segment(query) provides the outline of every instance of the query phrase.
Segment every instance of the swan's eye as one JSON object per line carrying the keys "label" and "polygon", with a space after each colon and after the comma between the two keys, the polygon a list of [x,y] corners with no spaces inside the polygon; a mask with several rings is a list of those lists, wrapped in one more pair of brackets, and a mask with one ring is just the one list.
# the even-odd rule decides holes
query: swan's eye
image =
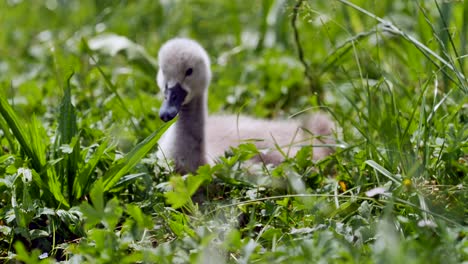
{"label": "swan's eye", "polygon": [[192,68],[188,68],[186,71],[185,76],[189,76],[193,73],[193,69]]}

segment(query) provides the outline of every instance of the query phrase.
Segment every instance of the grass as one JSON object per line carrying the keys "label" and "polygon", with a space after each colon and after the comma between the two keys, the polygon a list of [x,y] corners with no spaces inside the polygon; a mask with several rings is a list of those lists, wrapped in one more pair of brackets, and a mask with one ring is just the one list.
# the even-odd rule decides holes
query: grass
{"label": "grass", "polygon": [[[468,129],[466,44],[468,8],[466,1],[300,1],[262,0],[247,4],[243,1],[82,1],[49,1],[5,1],[0,4],[0,57],[0,258],[1,262],[48,263],[286,263],[463,263],[468,261],[467,217]],[[161,43],[175,36],[187,36],[199,40],[210,53],[214,78],[210,89],[209,108],[211,112],[240,113],[269,118],[286,118],[320,109],[329,112],[338,125],[336,152],[326,159],[314,162],[310,158],[314,146],[307,146],[277,167],[259,165],[246,168],[245,162],[259,151],[248,142],[228,151],[215,166],[202,166],[195,175],[182,176],[174,173],[172,165],[156,159],[156,142],[168,126],[160,121],[157,114],[161,101],[154,79],[157,68],[156,55]],[[207,186],[209,200],[201,204],[193,203],[191,197],[203,185]]]}

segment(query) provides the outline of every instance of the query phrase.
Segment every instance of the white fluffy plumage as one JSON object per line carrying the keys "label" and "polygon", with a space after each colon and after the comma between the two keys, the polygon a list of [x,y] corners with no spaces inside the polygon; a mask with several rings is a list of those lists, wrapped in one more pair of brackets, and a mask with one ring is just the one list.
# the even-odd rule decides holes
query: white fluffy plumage
{"label": "white fluffy plumage", "polygon": [[[285,153],[292,156],[303,146],[307,144],[321,144],[334,142],[326,137],[331,135],[334,129],[334,124],[327,115],[320,113],[312,114],[305,120],[290,119],[286,120],[268,120],[236,115],[213,115],[208,117],[207,110],[207,95],[211,77],[209,54],[196,42],[190,39],[176,38],[165,43],[160,49],[158,59],[160,68],[157,75],[157,83],[166,96],[159,115],[163,120],[168,121],[178,115],[179,119],[166,131],[159,141],[158,157],[172,159],[175,163],[177,171],[181,173],[195,172],[198,167],[207,163],[213,163],[231,147],[236,146],[248,140],[252,140],[261,152],[261,157],[254,158],[254,160],[268,163],[277,164],[284,160],[283,155],[276,149],[275,144],[279,145]],[[313,159],[322,159],[334,151],[328,147],[314,147]],[[319,140],[316,136],[326,136]]]}

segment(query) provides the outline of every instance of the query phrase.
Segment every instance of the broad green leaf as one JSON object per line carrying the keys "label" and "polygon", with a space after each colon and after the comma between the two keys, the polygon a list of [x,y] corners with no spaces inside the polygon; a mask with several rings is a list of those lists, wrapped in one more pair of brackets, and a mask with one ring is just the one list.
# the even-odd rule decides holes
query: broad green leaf
{"label": "broad green leaf", "polygon": [[119,222],[123,212],[123,208],[119,205],[119,200],[115,197],[114,197],[106,203],[106,207],[104,209],[104,220],[103,222],[104,226],[110,230],[114,230]]}
{"label": "broad green leaf", "polygon": [[66,207],[69,206],[62,193],[59,182],[55,176],[56,174],[50,169],[44,171],[45,161],[45,146],[42,138],[44,135],[37,120],[33,119],[32,123],[28,129],[25,128],[17,115],[4,97],[0,93],[0,113],[5,120],[9,127],[20,144],[21,147],[25,154],[31,159],[31,163],[34,170],[33,172],[33,179],[39,180],[34,175],[37,171],[37,174],[48,188],[44,188],[44,192],[52,194],[56,201]]}
{"label": "broad green leaf", "polygon": [[[64,163],[59,166],[59,177],[61,177],[61,182],[66,182],[66,187],[69,200],[73,202],[73,186],[78,171],[78,167],[80,156],[80,149],[78,128],[76,118],[76,111],[74,106],[71,101],[71,90],[70,81],[74,74],[73,71],[67,78],[64,88],[64,95],[61,102],[59,118],[58,131],[59,136],[56,145],[61,146],[65,144],[69,145],[72,151],[69,153],[64,153],[65,158]],[[66,177],[66,181],[63,177]]]}
{"label": "broad green leaf", "polygon": [[239,144],[237,152],[241,161],[245,161],[250,159],[259,154],[259,151],[254,143],[250,143]]}
{"label": "broad green leaf", "polygon": [[192,203],[191,197],[200,187],[204,182],[210,182],[213,176],[209,173],[210,169],[210,165],[206,165],[199,168],[199,174],[195,175],[191,175],[187,176],[185,180],[182,177],[178,176],[171,177],[170,181],[173,191],[166,192],[164,195],[166,197],[166,201],[175,209],[180,208],[186,205],[191,205]]}
{"label": "broad green leaf", "polygon": [[54,205],[58,204],[68,208],[69,206],[68,202],[62,194],[60,182],[56,181],[55,171],[50,167],[47,168],[45,173],[46,177],[41,177],[36,171],[32,170],[32,177],[33,181],[37,184],[42,191],[41,199],[45,201],[48,204]]}
{"label": "broad green leaf", "polygon": [[137,225],[141,228],[151,228],[153,223],[152,224],[152,220],[150,216],[144,214],[140,207],[139,207],[136,205],[130,204],[126,206],[127,211],[126,212],[136,221]]}
{"label": "broad green leaf", "polygon": [[15,251],[16,249],[16,254],[15,259],[20,262],[29,264],[50,263],[52,262],[47,261],[41,261],[39,257],[41,253],[38,249],[35,249],[30,252],[20,241],[17,241],[14,245]]}
{"label": "broad green leaf", "polygon": [[191,202],[191,196],[188,191],[188,189],[185,182],[181,176],[173,176],[175,177],[171,177],[170,181],[174,191],[166,192],[164,195],[168,204],[171,204],[172,207],[176,209],[180,208],[184,206],[188,203]]}
{"label": "broad green leaf", "polygon": [[184,237],[187,234],[192,237],[195,237],[196,234],[194,230],[190,228],[190,226],[187,219],[187,216],[183,214],[173,214],[171,219],[168,222],[169,225],[171,229],[176,235],[180,237]]}
{"label": "broad green leaf", "polygon": [[295,157],[295,162],[300,170],[304,170],[305,169],[313,164],[312,159],[312,153],[313,155],[312,147],[310,146],[305,146],[298,151]]}
{"label": "broad green leaf", "polygon": [[104,189],[103,185],[102,180],[97,180],[93,186],[90,193],[91,202],[92,202],[94,208],[99,212],[104,212],[104,196],[103,198],[104,193]]}
{"label": "broad green leaf", "polygon": [[94,208],[88,203],[83,203],[80,207],[80,211],[82,212],[85,219],[85,230],[89,230],[90,229],[96,225],[101,222],[102,216],[103,213],[98,211]]}
{"label": "broad green leaf", "polygon": [[47,134],[44,128],[41,124],[37,117],[34,115],[32,118],[31,122],[28,126],[29,137],[31,140],[31,148],[34,153],[36,153],[37,157],[42,165],[46,164],[46,159],[47,147],[46,143],[47,138]]}
{"label": "broad green leaf", "polygon": [[82,228],[82,224],[83,214],[79,209],[79,207],[73,207],[72,209],[66,210],[59,209],[54,212],[60,219],[62,221],[76,234],[81,233],[83,232]]}
{"label": "broad green leaf", "polygon": [[93,205],[88,204],[90,203],[85,202],[81,204],[80,208],[83,214],[86,219],[86,223],[87,227],[92,227],[99,223],[103,220],[104,214],[104,206],[103,187],[102,180],[97,180],[93,186],[90,192],[90,198]]}
{"label": "broad green leaf", "polygon": [[33,229],[31,230],[30,231],[30,236],[32,240],[40,238],[44,238],[49,236],[51,235],[47,232],[43,230],[37,229]]}
{"label": "broad green leaf", "polygon": [[213,176],[213,172],[217,171],[217,167],[212,167],[209,165],[206,165],[199,167],[196,175],[189,175],[186,179],[187,190],[190,196],[192,196],[199,188],[202,184],[207,182],[211,182]]}

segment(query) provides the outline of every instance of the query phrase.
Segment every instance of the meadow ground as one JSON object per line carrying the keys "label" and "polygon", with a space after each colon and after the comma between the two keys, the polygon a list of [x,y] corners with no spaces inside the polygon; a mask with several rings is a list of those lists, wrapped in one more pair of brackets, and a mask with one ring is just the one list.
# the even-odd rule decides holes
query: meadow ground
{"label": "meadow ground", "polygon": [[[184,0],[172,1],[118,1],[4,0],[0,5],[0,261],[32,263],[462,263],[468,263],[467,212],[468,137],[467,54],[468,1],[327,0],[307,1],[280,0],[234,1]],[[247,143],[229,151],[216,166],[204,166],[194,175],[182,177],[173,173],[171,165],[156,159],[156,142],[167,126],[157,118],[161,97],[154,80],[157,69],[157,51],[163,42],[176,36],[186,36],[197,40],[210,52],[213,74],[209,103],[210,112],[241,113],[264,118],[287,118],[319,109],[329,113],[340,129],[336,134],[335,154],[314,163],[310,154],[315,146],[308,146],[276,167],[259,165],[247,168],[245,162],[259,151]],[[209,201],[195,205],[190,197],[201,185],[212,185]]]}

